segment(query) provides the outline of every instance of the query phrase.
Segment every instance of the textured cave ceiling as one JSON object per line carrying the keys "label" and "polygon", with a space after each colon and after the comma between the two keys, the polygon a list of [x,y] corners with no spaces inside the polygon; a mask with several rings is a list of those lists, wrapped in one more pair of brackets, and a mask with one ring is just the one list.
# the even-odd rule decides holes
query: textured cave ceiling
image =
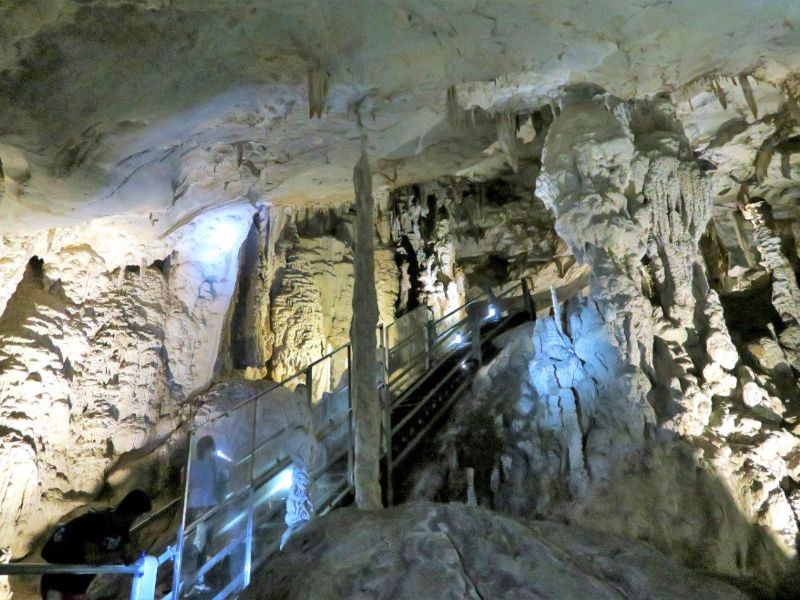
{"label": "textured cave ceiling", "polygon": [[[353,109],[359,105],[368,134],[369,153],[380,179],[392,186],[463,172],[488,173],[503,166],[482,154],[496,139],[495,125],[487,120],[465,130],[447,127],[446,99],[448,87],[456,86],[459,105],[494,110],[535,108],[549,101],[566,84],[590,81],[625,99],[659,91],[675,92],[704,74],[756,73],[760,81],[782,86],[800,65],[800,3],[788,0],[565,1],[391,0],[217,0],[5,0],[0,3],[0,149],[6,188],[0,204],[0,232],[33,231],[99,216],[120,215],[139,230],[158,237],[206,208],[237,201],[314,205],[339,203],[352,200],[352,170],[359,148],[359,131]],[[331,88],[323,118],[309,119],[308,71],[329,74]],[[703,137],[703,123],[697,123],[697,138]]]}

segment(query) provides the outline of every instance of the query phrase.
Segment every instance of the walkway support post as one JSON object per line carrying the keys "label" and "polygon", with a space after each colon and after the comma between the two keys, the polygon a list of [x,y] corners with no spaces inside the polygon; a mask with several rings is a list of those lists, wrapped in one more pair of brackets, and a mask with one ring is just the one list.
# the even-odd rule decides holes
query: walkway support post
{"label": "walkway support post", "polygon": [[426,322],[426,345],[425,368],[426,370],[430,369],[434,361],[434,355],[437,338],[436,325],[432,312],[428,308],[427,313],[428,318]]}
{"label": "walkway support post", "polygon": [[138,573],[134,575],[131,587],[130,600],[153,600],[155,595],[155,591],[158,567],[158,558],[153,556],[143,556],[137,561],[136,566],[140,569]]}
{"label": "walkway support post", "polygon": [[523,277],[521,280],[523,295],[523,300],[527,311],[532,321],[536,321],[536,311],[535,306],[527,278]]}
{"label": "walkway support post", "polygon": [[481,334],[480,330],[482,317],[476,304],[472,304],[467,307],[467,311],[471,343],[469,356],[471,361],[475,361],[478,366],[482,364]]}
{"label": "walkway support post", "polygon": [[361,157],[354,170],[355,208],[353,314],[350,333],[353,353],[352,370],[351,376],[353,383],[352,393],[355,424],[355,458],[354,471],[356,504],[359,509],[374,510],[382,508],[380,475],[381,421],[382,408],[376,383],[378,374],[376,333],[379,315],[375,282],[374,233],[372,185],[372,177],[366,153],[366,136],[362,133]]}
{"label": "walkway support post", "polygon": [[385,451],[386,477],[386,502],[387,506],[393,506],[393,480],[392,429],[391,417],[392,405],[392,394],[389,385],[389,361],[388,334],[387,327],[381,324],[380,328],[381,334],[381,344],[382,360],[380,393],[383,407],[383,427]]}

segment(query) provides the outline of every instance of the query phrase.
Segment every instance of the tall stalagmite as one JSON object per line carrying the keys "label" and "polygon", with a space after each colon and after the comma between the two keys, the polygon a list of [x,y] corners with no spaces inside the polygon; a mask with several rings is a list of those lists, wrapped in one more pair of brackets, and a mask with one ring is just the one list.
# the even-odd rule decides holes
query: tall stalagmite
{"label": "tall stalagmite", "polygon": [[766,201],[760,198],[753,198],[741,207],[742,213],[753,226],[754,241],[761,255],[763,263],[772,276],[772,303],[781,319],[784,327],[779,336],[779,340],[791,363],[796,367],[800,366],[800,290],[791,264],[781,249],[781,240],[774,232],[774,225],[771,207]]}
{"label": "tall stalagmite", "polygon": [[382,507],[379,470],[380,450],[380,423],[381,415],[377,389],[375,385],[377,372],[377,346],[376,331],[378,323],[378,309],[374,270],[375,257],[374,248],[373,204],[371,174],[365,150],[362,149],[362,155],[354,170],[356,221],[354,247],[354,269],[353,314],[351,325],[352,355],[351,373],[353,406],[355,423],[355,486],[357,507],[364,509],[378,509]]}

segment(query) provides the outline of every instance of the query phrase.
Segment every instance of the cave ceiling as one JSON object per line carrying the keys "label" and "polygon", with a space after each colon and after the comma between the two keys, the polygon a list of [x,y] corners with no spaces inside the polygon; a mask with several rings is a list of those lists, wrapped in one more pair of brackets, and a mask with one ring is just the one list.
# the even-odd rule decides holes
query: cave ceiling
{"label": "cave ceiling", "polygon": [[[148,0],[125,2],[106,0],[2,0],[0,8],[0,150],[5,182],[0,208],[0,232],[29,232],[105,216],[120,216],[146,235],[163,236],[204,209],[235,202],[315,206],[352,201],[352,172],[362,140],[355,113],[360,114],[375,172],[385,185],[393,186],[462,173],[485,177],[505,166],[485,152],[496,140],[496,127],[480,114],[473,126],[448,125],[446,97],[453,85],[461,109],[530,111],[551,101],[567,85],[589,81],[624,99],[665,91],[684,104],[697,92],[688,85],[708,75],[731,76],[750,74],[769,89],[754,94],[763,102],[792,82],[800,64],[800,3],[788,0],[754,2],[750,0],[600,1],[344,0]],[[678,106],[692,143],[707,148],[719,126],[737,115],[718,115],[717,103],[708,101],[708,112]],[[329,87],[320,119],[309,117],[309,82]],[[747,103],[742,97],[730,109],[746,115]],[[720,160],[735,160],[728,151]]]}

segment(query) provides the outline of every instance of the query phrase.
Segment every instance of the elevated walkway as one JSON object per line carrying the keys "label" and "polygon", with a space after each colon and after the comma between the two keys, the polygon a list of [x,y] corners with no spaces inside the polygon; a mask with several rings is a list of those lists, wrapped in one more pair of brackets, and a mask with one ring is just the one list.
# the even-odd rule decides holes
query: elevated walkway
{"label": "elevated walkway", "polygon": [[[351,348],[349,343],[319,359],[300,372],[212,418],[193,424],[188,440],[184,496],[174,502],[181,505],[181,520],[175,541],[158,556],[144,556],[134,565],[77,566],[17,564],[0,565],[0,575],[37,575],[47,572],[114,573],[132,576],[131,598],[139,600],[191,598],[221,599],[232,597],[249,585],[251,572],[278,550],[286,525],[287,504],[296,512],[298,499],[309,499],[317,516],[347,502],[353,493],[354,429],[350,391]],[[522,280],[496,296],[486,292],[436,320],[427,307],[418,308],[378,330],[380,374],[378,382],[383,412],[382,454],[387,502],[392,504],[395,467],[408,459],[437,426],[469,384],[480,364],[495,353],[492,341],[499,334],[536,316],[528,281]],[[215,506],[202,510],[188,508],[191,483],[198,473],[195,463],[198,441],[211,435],[219,457],[229,474]],[[300,456],[304,464],[296,471],[294,462]],[[205,548],[202,558],[197,556],[197,546]],[[289,414],[300,406],[300,417]],[[311,423],[311,428],[298,426],[298,422]],[[172,563],[171,575],[164,565]]]}

